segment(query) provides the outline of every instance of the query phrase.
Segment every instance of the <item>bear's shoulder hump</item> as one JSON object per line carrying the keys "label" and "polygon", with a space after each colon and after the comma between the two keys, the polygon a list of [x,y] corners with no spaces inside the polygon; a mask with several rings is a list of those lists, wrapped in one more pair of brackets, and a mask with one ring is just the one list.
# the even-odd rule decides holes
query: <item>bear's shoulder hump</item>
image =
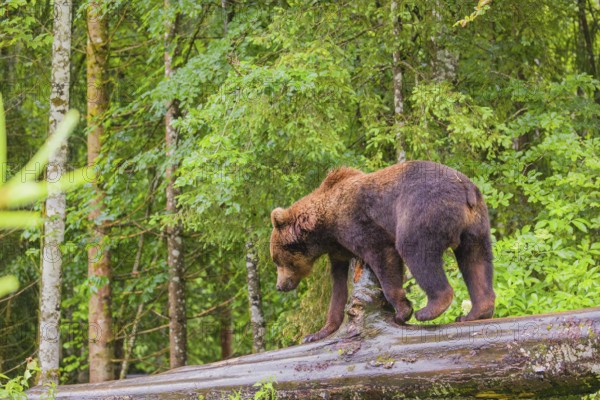
{"label": "bear's shoulder hump", "polygon": [[360,175],[364,173],[354,168],[344,167],[340,167],[331,171],[327,176],[320,186],[320,189],[328,189],[334,186],[340,182],[345,180],[353,176]]}

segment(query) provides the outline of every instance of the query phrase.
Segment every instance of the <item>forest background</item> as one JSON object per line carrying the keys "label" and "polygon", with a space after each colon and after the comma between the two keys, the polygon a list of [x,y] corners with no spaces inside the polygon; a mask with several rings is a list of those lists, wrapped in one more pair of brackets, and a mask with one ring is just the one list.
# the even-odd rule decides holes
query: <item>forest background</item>
{"label": "forest background", "polygon": [[[104,293],[101,309],[112,317],[108,361],[115,377],[138,373],[159,373],[173,366],[173,344],[169,342],[173,312],[173,272],[181,279],[179,323],[187,340],[176,363],[200,364],[260,350],[249,313],[248,263],[257,267],[262,297],[257,303],[266,323],[262,347],[273,349],[297,343],[301,337],[322,327],[330,291],[326,261],[315,267],[313,275],[292,294],[275,291],[275,268],[269,257],[270,210],[287,205],[314,189],[332,168],[346,164],[369,172],[403,160],[426,159],[446,164],[467,174],[482,190],[490,211],[496,268],[497,318],[598,306],[600,298],[600,135],[599,29],[600,5],[597,0],[504,0],[475,2],[471,0],[287,1],[115,0],[73,3],[69,106],[87,114],[69,140],[67,171],[90,164],[98,179],[67,195],[65,240],[59,246],[62,263],[60,382],[87,382],[90,364],[88,324],[98,293]],[[54,3],[49,0],[3,0],[0,6],[0,88],[6,107],[9,161],[5,169],[9,178],[24,165],[47,138],[50,105]],[[10,377],[23,373],[29,359],[38,356],[43,230],[37,227],[0,232],[0,274],[17,276],[20,289],[0,300],[0,371]],[[97,21],[103,24],[105,57],[102,83],[90,82],[88,38]],[[461,313],[469,296],[450,252],[445,265],[456,294],[452,307],[437,323],[449,322]],[[105,257],[107,274],[88,273],[90,248]],[[409,277],[409,296],[417,308],[424,306],[425,296]],[[89,136],[101,131],[97,157],[89,164]],[[96,90],[104,108],[94,119],[88,113]],[[178,241],[181,257],[169,260]],[[43,212],[43,201],[28,209]]]}

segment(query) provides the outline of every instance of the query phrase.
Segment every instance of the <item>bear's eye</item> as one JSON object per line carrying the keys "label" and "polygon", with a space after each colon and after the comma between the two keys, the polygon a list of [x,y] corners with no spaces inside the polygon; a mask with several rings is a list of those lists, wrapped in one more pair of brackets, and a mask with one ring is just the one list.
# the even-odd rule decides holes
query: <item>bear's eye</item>
{"label": "bear's eye", "polygon": [[306,243],[301,242],[297,241],[298,242],[293,242],[285,244],[283,247],[286,251],[288,251],[292,253],[306,253],[307,251],[307,247]]}

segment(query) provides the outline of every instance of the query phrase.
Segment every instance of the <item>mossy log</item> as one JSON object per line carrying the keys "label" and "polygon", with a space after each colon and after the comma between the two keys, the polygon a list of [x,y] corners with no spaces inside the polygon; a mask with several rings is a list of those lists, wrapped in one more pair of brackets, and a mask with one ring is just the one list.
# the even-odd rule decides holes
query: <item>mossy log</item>
{"label": "mossy log", "polygon": [[[435,326],[429,325],[414,325],[398,326],[393,321],[391,312],[385,310],[379,285],[368,267],[357,265],[355,269],[353,294],[347,308],[347,319],[341,329],[333,336],[319,342],[246,356],[206,365],[181,367],[158,375],[103,383],[61,386],[56,391],[56,398],[140,399],[226,399],[236,391],[244,398],[250,398],[257,389],[254,384],[261,381],[273,381],[279,399],[312,399],[485,398],[536,398],[570,396],[600,391],[600,307],[574,311],[524,317],[495,319]],[[46,391],[40,387],[30,390],[29,398],[36,399]]]}

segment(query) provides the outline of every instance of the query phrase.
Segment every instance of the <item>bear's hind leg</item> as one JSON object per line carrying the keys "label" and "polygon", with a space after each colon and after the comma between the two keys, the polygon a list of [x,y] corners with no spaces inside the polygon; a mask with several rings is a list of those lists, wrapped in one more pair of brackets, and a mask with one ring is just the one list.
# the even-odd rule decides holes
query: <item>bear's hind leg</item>
{"label": "bear's hind leg", "polygon": [[415,313],[415,318],[420,321],[426,321],[434,319],[441,315],[450,305],[452,301],[454,292],[448,281],[443,268],[443,250],[437,249],[427,248],[428,241],[412,242],[403,241],[398,243],[398,250],[402,258],[408,266],[417,283],[425,292],[427,296],[428,302],[426,306]]}
{"label": "bear's hind leg", "polygon": [[459,267],[467,286],[472,303],[472,309],[466,316],[458,318],[458,321],[467,321],[490,318],[493,316],[495,301],[495,294],[493,288],[493,272],[492,255],[490,239],[487,235],[478,236],[468,233],[464,233],[461,237],[461,243],[454,251]]}

